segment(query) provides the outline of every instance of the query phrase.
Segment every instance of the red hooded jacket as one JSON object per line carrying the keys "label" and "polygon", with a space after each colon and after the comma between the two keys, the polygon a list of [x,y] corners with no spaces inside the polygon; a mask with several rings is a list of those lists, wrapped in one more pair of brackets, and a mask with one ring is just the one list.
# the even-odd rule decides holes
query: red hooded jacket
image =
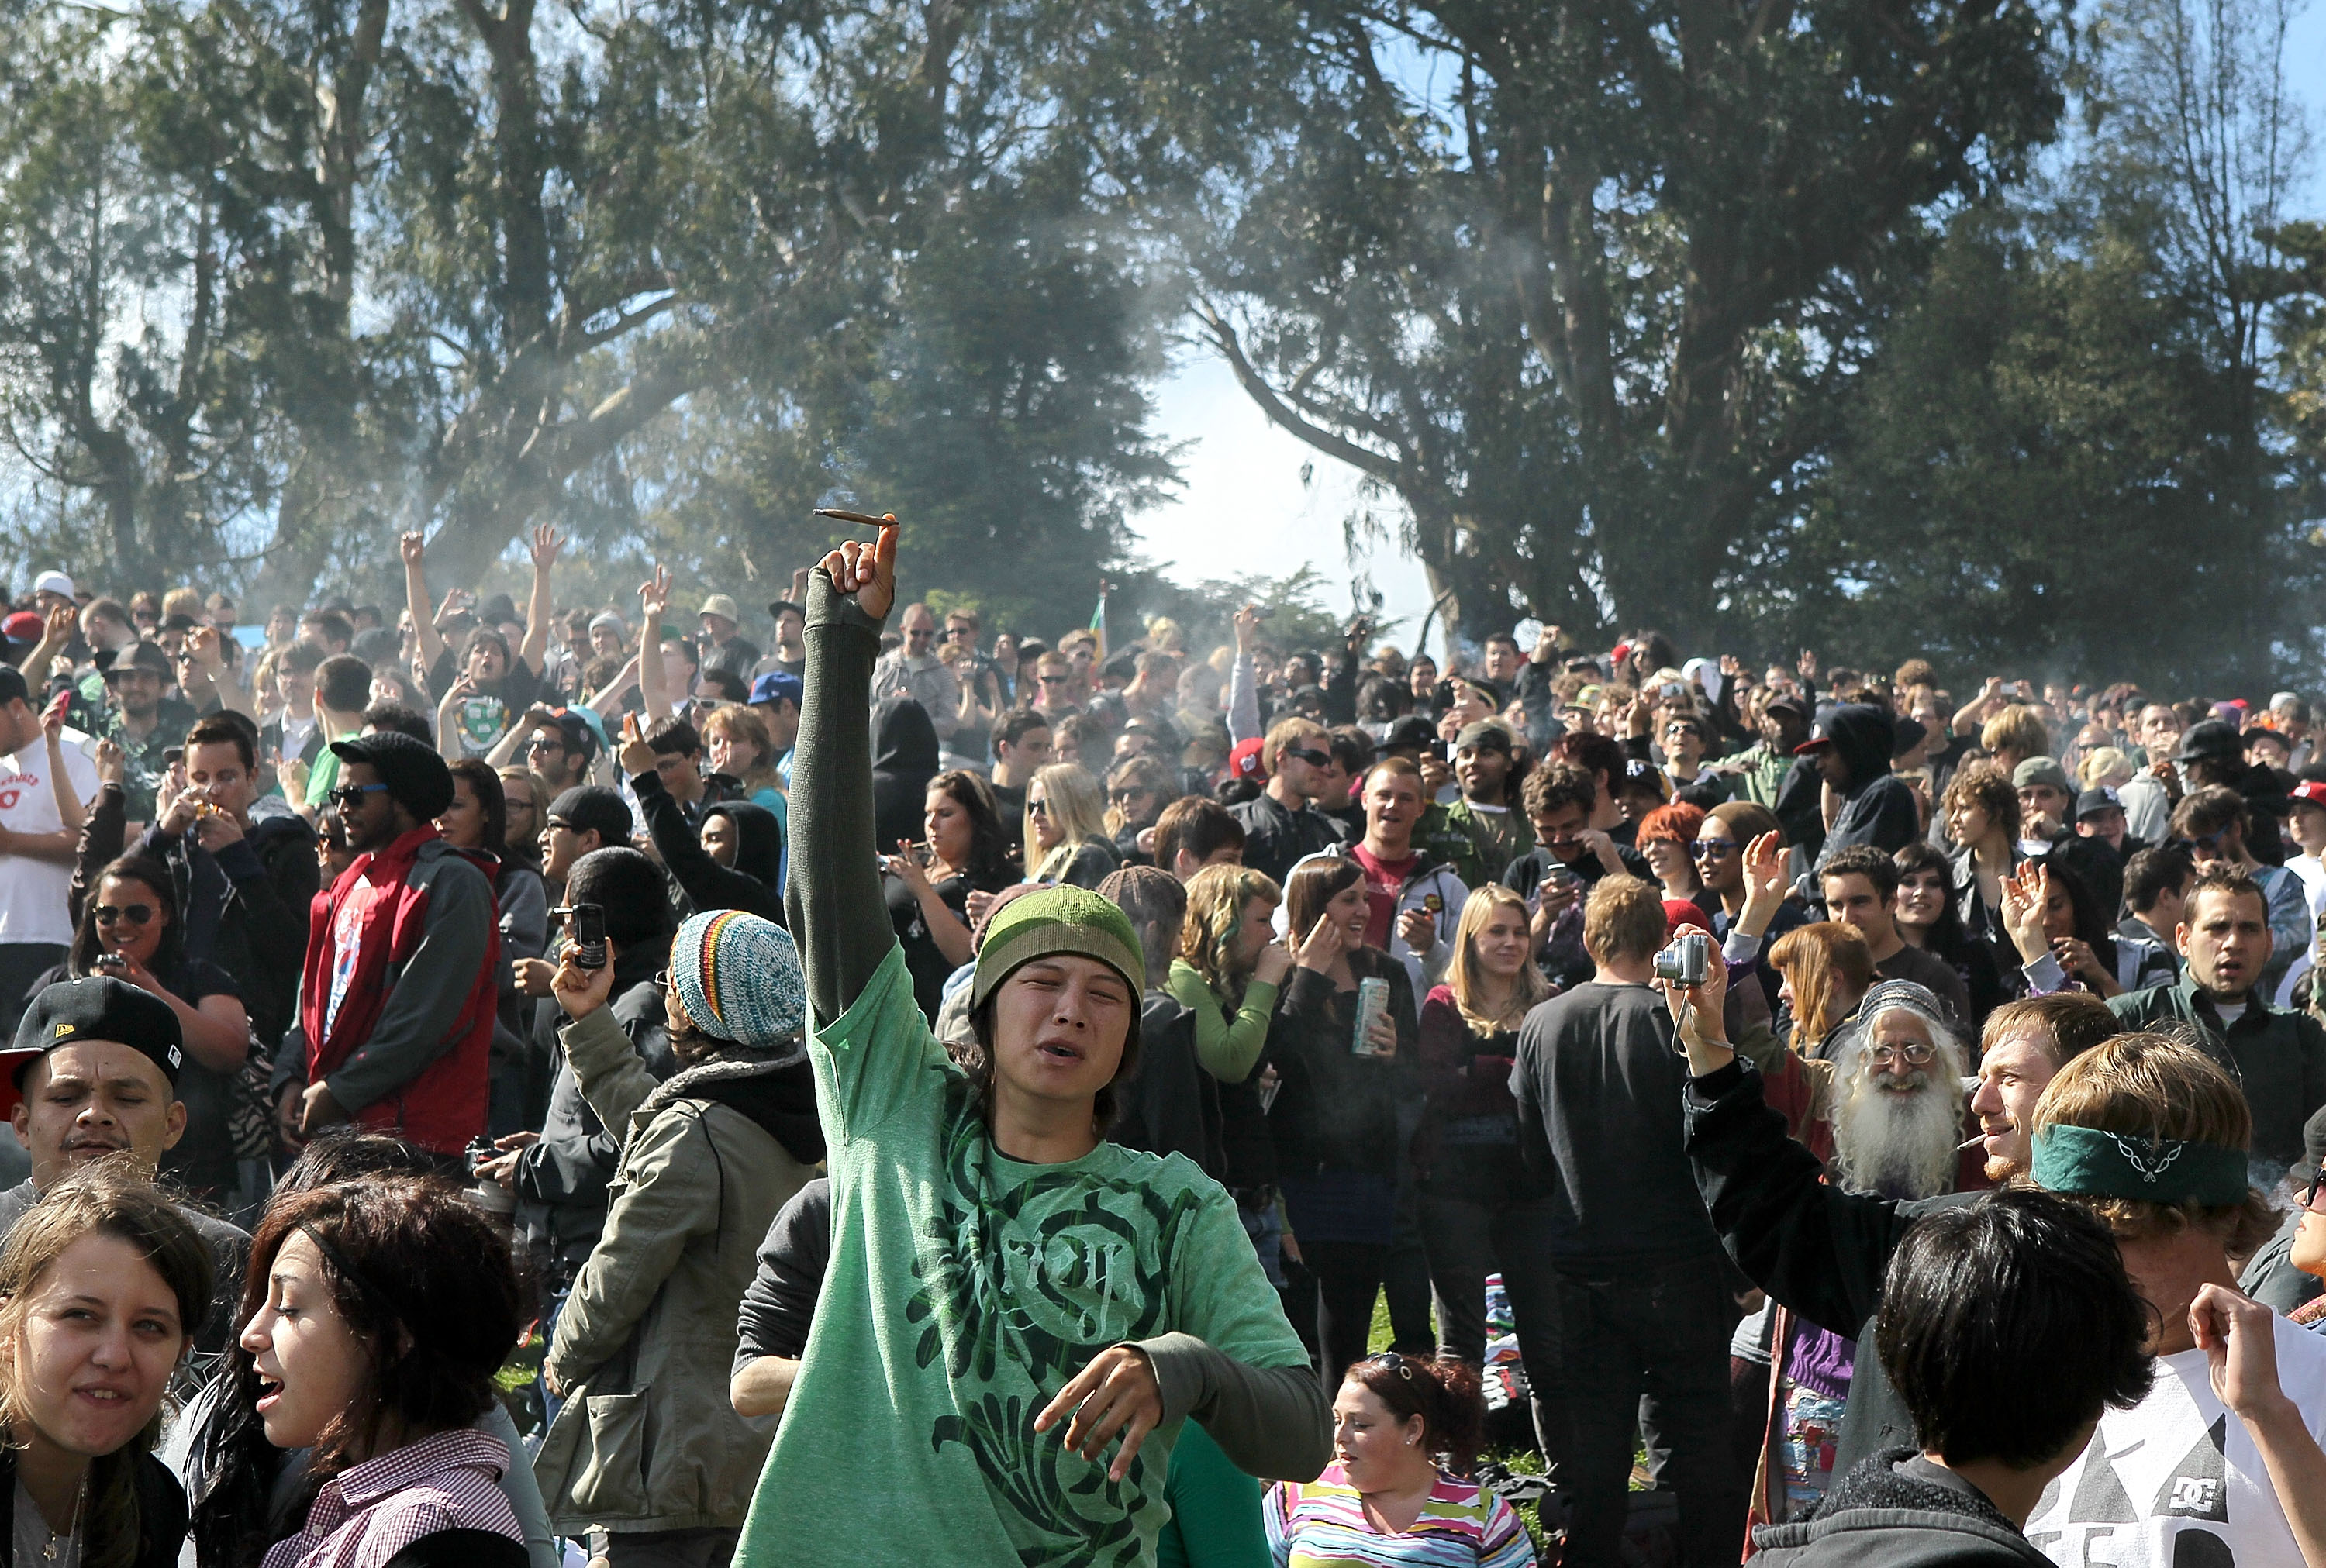
{"label": "red hooded jacket", "polygon": [[[333,1096],[358,1125],[400,1137],[439,1154],[458,1154],[487,1127],[489,1054],[498,1002],[498,923],[488,859],[449,846],[433,824],[424,824],[358,859],[312,903],[299,1013],[308,1045],[308,1082],[329,1081]],[[342,977],[337,932],[343,917],[354,923],[355,948]],[[330,1012],[334,983],[344,985],[336,1015]]]}

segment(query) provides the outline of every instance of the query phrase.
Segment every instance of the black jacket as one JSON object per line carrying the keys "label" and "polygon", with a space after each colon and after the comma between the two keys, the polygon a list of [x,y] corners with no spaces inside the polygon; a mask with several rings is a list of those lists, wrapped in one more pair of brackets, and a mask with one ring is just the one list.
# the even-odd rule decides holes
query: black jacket
{"label": "black jacket", "polygon": [[1958,1479],[1919,1474],[1913,1448],[1891,1448],[1868,1457],[1840,1477],[1809,1522],[1762,1527],[1754,1531],[1754,1555],[1748,1561],[1772,1568],[2048,1568],[2048,1559],[1980,1493]]}
{"label": "black jacket", "polygon": [[1277,1065],[1281,1083],[1268,1113],[1280,1176],[1303,1176],[1327,1170],[1373,1174],[1395,1179],[1405,1158],[1397,1136],[1399,1106],[1419,1096],[1418,1010],[1405,966],[1376,948],[1363,947],[1348,955],[1349,969],[1358,981],[1376,977],[1389,981],[1388,1015],[1397,1028],[1398,1052],[1386,1061],[1354,1053],[1356,991],[1337,992],[1330,977],[1298,967],[1288,977],[1270,1025],[1264,1059]]}
{"label": "black jacket", "polygon": [[725,815],[733,824],[739,846],[734,868],[723,867],[701,847],[699,829],[686,821],[684,812],[651,768],[630,781],[661,862],[698,913],[737,908],[782,925],[786,919],[779,886],[783,828],[772,812],[746,801],[722,801],[706,806],[702,818]]}
{"label": "black jacket", "polygon": [[[139,1456],[132,1484],[139,1516],[139,1545],[131,1568],[175,1568],[190,1522],[185,1493],[173,1473],[160,1460],[150,1453]],[[16,1564],[14,1556],[17,1451],[0,1447],[0,1563],[8,1568],[40,1568],[40,1564]]]}
{"label": "black jacket", "polygon": [[1109,1139],[1121,1146],[1163,1155],[1177,1152],[1196,1162],[1206,1174],[1225,1183],[1228,1167],[1223,1145],[1219,1084],[1196,1061],[1194,1014],[1166,991],[1157,988],[1145,992],[1140,1030],[1140,1058]]}
{"label": "black jacket", "polygon": [[[561,1286],[572,1278],[600,1238],[609,1207],[608,1186],[619,1164],[623,1129],[607,1130],[582,1094],[576,1076],[558,1045],[558,1029],[565,1016],[554,997],[539,1001],[533,1027],[533,1048],[557,1064],[541,1140],[521,1151],[515,1189],[520,1202],[519,1227],[535,1258]],[[614,960],[614,979],[609,1007],[650,1070],[665,1081],[677,1068],[667,1042],[667,1014],[656,973],[667,965],[671,938],[667,934],[622,951]]]}
{"label": "black jacket", "polygon": [[[1874,1321],[1891,1255],[1916,1219],[1926,1213],[1971,1202],[1977,1194],[1955,1193],[1904,1204],[1845,1191],[1823,1181],[1824,1166],[1788,1134],[1784,1117],[1765,1104],[1761,1073],[1742,1057],[1714,1073],[1688,1081],[1683,1095],[1688,1154],[1714,1229],[1740,1270],[1774,1300],[1813,1324],[1873,1347]],[[1911,1419],[1875,1357],[1861,1350],[1851,1384],[1833,1468],[1841,1473],[1879,1449],[1914,1440]]]}
{"label": "black jacket", "polygon": [[1251,801],[1228,808],[1246,833],[1242,864],[1262,872],[1281,886],[1294,866],[1304,857],[1335,848],[1344,842],[1342,824],[1310,806],[1294,812],[1264,793]]}
{"label": "black jacket", "polygon": [[1919,809],[1909,786],[1889,770],[1895,727],[1884,711],[1869,705],[1844,705],[1835,709],[1825,723],[1833,747],[1847,769],[1848,782],[1841,790],[1845,802],[1817,854],[1820,864],[1843,849],[1867,843],[1891,855],[1916,839],[1921,830]]}
{"label": "black jacket", "polygon": [[[314,830],[301,817],[288,815],[256,819],[241,841],[215,855],[186,835],[163,835],[157,825],[147,827],[135,848],[169,867],[182,919],[181,939],[187,957],[214,963],[236,979],[256,1039],[272,1051],[295,1019],[312,904],[321,884]],[[77,855],[70,912],[76,923],[103,868],[125,852],[126,797],[118,785],[107,784],[85,824]]]}

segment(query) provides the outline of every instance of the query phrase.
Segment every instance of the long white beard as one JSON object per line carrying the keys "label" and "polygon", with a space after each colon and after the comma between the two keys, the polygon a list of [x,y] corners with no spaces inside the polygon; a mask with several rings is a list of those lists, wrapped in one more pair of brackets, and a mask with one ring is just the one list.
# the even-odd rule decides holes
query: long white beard
{"label": "long white beard", "polygon": [[1927,1198],[1950,1191],[1954,1183],[1962,1120],[1951,1092],[1952,1076],[1925,1070],[1921,1086],[1907,1093],[1875,1088],[1873,1075],[1860,1071],[1847,1081],[1833,1113],[1836,1173],[1847,1191],[1877,1193],[1896,1200]]}

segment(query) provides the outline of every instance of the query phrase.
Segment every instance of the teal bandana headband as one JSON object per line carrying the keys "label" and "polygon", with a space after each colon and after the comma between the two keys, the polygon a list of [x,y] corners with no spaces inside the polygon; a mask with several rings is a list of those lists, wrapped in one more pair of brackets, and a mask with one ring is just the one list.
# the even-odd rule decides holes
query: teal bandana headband
{"label": "teal bandana headband", "polygon": [[2084,1127],[2054,1125],[2034,1134],[2033,1177],[2046,1191],[2089,1196],[2138,1200],[2172,1204],[2192,1201],[2210,1208],[2242,1203],[2247,1192],[2247,1159],[2243,1151],[2192,1140],[2138,1138]]}

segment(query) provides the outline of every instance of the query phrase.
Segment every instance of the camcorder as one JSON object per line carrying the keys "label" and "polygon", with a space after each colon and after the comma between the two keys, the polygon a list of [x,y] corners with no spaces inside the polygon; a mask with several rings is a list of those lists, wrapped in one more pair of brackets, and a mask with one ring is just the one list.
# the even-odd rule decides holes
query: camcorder
{"label": "camcorder", "polygon": [[1655,956],[1653,969],[1655,979],[1677,987],[1689,988],[1701,985],[1707,975],[1709,938],[1700,931],[1690,930],[1682,932]]}

